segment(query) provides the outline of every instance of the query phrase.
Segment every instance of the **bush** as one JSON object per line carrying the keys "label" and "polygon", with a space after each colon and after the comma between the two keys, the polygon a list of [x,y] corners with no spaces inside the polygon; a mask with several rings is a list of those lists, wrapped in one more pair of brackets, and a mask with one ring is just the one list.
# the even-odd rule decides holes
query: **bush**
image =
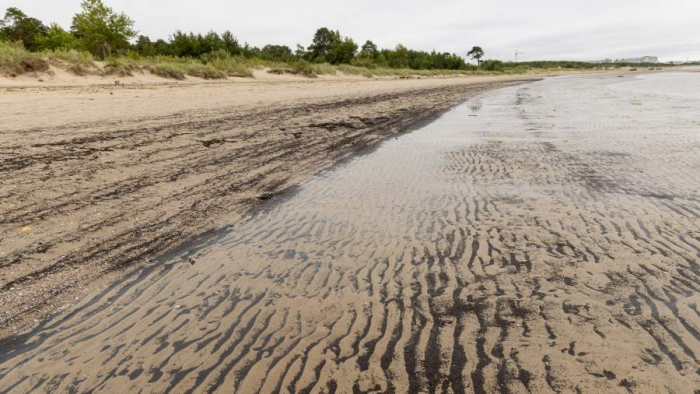
{"label": "bush", "polygon": [[223,49],[221,49],[201,55],[200,58],[205,64],[208,63],[218,60],[227,60],[231,58],[231,54],[227,51]]}
{"label": "bush", "polygon": [[184,80],[185,76],[184,72],[178,68],[170,64],[157,64],[155,65],[149,66],[150,72],[155,75],[165,78],[180,80]]}
{"label": "bush", "polygon": [[356,67],[360,67],[369,69],[373,69],[378,68],[376,64],[372,59],[364,57],[357,57],[352,61],[351,65]]}
{"label": "bush", "polygon": [[486,60],[481,63],[479,69],[486,71],[499,71],[501,72],[505,70],[505,66],[503,62],[498,60]]}

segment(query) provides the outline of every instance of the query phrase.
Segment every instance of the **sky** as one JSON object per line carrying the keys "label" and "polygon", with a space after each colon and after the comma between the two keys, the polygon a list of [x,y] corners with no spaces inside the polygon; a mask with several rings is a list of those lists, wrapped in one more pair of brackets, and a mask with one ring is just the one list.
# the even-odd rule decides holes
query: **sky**
{"label": "sky", "polygon": [[[124,12],[135,20],[137,31],[154,39],[167,38],[175,30],[202,32],[231,30],[240,41],[255,46],[270,44],[287,45],[294,49],[298,43],[308,47],[316,28],[325,27],[337,30],[361,44],[370,39],[383,48],[392,48],[401,43],[412,49],[446,51],[464,56],[474,45],[484,48],[486,58],[513,61],[518,50],[520,60],[592,60],[656,56],[662,61],[681,60],[700,60],[700,0],[431,0],[355,0],[351,1],[317,0],[105,0],[106,4],[116,11]],[[16,7],[46,23],[55,22],[67,28],[74,14],[80,10],[80,0],[0,0],[0,8]]]}

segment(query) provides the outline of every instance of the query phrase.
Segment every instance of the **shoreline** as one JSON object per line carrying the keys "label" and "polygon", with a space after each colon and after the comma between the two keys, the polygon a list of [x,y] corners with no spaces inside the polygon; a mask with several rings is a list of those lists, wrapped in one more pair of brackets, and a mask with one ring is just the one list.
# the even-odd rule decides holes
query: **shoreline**
{"label": "shoreline", "polygon": [[[2,135],[6,149],[0,158],[0,167],[6,176],[0,187],[4,199],[1,231],[3,249],[10,251],[0,256],[0,338],[6,338],[79,301],[82,296],[164,254],[193,241],[205,233],[220,228],[273,195],[366,148],[485,91],[538,79],[530,76],[364,81],[327,81],[246,84],[190,85],[182,89],[157,86],[72,90],[53,89],[38,100],[35,92],[15,91],[5,96],[11,112]],[[149,96],[135,104],[130,94]]]}

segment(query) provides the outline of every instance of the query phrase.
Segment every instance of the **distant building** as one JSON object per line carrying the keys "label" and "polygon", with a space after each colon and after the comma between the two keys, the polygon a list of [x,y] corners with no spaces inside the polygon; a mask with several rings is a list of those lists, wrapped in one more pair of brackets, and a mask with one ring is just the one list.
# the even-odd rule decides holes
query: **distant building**
{"label": "distant building", "polygon": [[598,64],[615,63],[630,63],[634,64],[645,63],[658,63],[658,57],[652,56],[644,56],[639,58],[618,58],[613,60],[608,58],[603,60],[587,61],[590,63]]}
{"label": "distant building", "polygon": [[644,57],[636,58],[627,58],[615,59],[614,62],[617,63],[658,63],[658,57],[652,56],[642,56]]}
{"label": "distant building", "polygon": [[611,59],[606,59],[602,60],[597,60],[589,61],[585,61],[583,62],[598,64],[608,63],[612,63],[614,61]]}

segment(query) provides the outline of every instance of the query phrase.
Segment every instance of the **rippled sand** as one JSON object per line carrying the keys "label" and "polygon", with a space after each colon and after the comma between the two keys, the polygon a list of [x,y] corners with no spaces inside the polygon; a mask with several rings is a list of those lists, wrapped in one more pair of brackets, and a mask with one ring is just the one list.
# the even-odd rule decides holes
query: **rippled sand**
{"label": "rippled sand", "polygon": [[267,201],[263,209],[124,280],[4,347],[0,360],[0,391],[215,392],[469,392],[694,393],[700,385],[698,354],[700,350],[700,196],[700,99],[628,89],[615,77],[578,76],[554,78],[482,94],[430,123],[319,175],[285,194]]}

